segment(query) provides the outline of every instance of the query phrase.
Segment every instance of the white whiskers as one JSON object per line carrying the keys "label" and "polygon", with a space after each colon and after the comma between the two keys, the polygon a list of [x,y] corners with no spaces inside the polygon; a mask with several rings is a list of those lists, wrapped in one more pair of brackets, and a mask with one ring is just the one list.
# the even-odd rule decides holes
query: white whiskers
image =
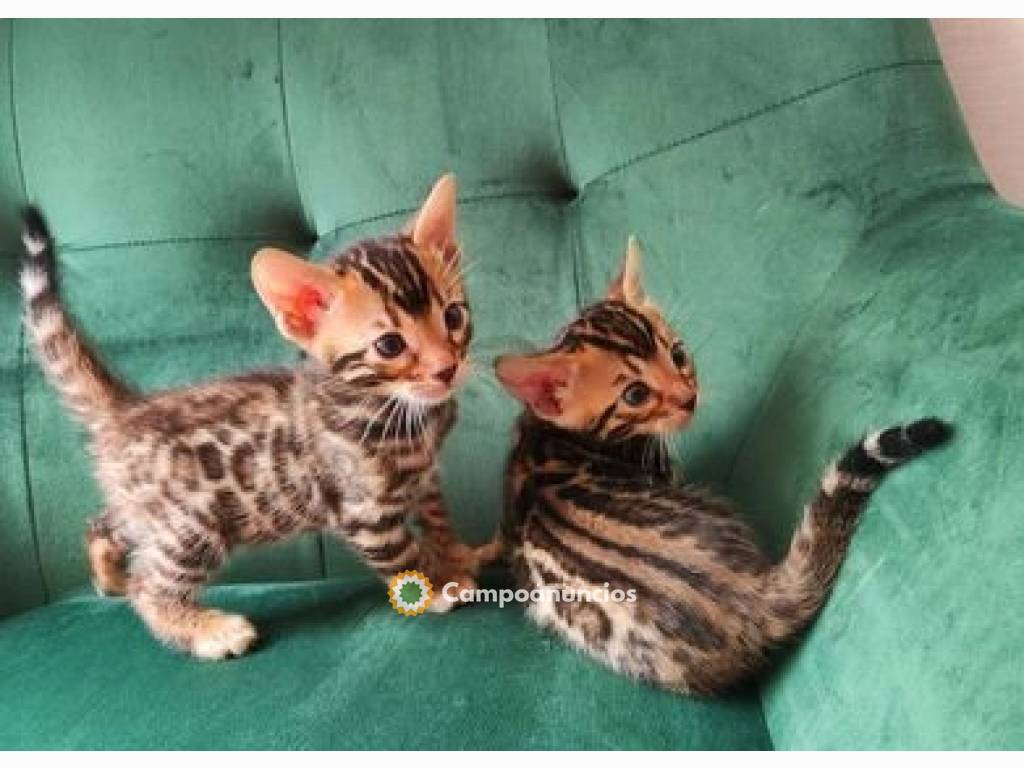
{"label": "white whiskers", "polygon": [[371,417],[368,421],[360,437],[358,444],[360,448],[362,448],[375,423],[393,401],[394,395],[389,395],[380,407]]}

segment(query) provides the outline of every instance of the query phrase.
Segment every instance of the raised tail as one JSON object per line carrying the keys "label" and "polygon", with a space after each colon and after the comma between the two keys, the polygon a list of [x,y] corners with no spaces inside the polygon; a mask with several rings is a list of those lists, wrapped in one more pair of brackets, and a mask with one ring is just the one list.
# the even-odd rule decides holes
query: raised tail
{"label": "raised tail", "polygon": [[41,213],[36,207],[28,207],[22,211],[22,238],[26,253],[21,278],[25,304],[25,323],[32,339],[41,367],[62,396],[69,409],[89,428],[96,429],[109,420],[119,405],[131,396],[130,391],[110,373],[77,330],[61,303],[56,284],[54,243]]}
{"label": "raised tail", "polygon": [[929,450],[946,443],[953,435],[952,427],[939,419],[929,418],[871,433],[847,451],[845,455],[824,474],[816,496],[806,508],[802,522],[794,535],[784,560],[768,572],[766,588],[767,607],[766,626],[768,637],[774,642],[783,642],[792,638],[804,628],[816,614],[826,599],[845,556],[859,518],[871,495],[888,472]]}

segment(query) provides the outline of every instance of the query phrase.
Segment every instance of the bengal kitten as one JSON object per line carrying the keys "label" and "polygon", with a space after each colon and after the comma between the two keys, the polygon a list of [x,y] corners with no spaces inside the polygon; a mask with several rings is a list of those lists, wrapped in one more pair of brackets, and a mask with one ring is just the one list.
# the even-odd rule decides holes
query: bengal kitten
{"label": "bengal kitten", "polygon": [[[620,672],[679,692],[707,694],[724,690],[761,668],[771,646],[793,639],[814,617],[826,598],[869,497],[887,471],[949,439],[952,430],[943,421],[928,419],[874,433],[852,447],[824,476],[782,561],[774,564],[759,550],[748,527],[723,503],[699,488],[674,482],[664,454],[652,462],[651,443],[689,423],[699,398],[693,355],[644,294],[639,280],[639,252],[631,241],[622,271],[605,298],[589,307],[563,331],[552,348],[533,355],[499,357],[496,375],[509,392],[525,404],[507,471],[505,536],[518,588],[590,591],[593,601],[559,601],[544,593],[534,594],[528,612],[533,620]],[[601,589],[635,590],[635,601],[601,601]]]}
{"label": "bengal kitten", "polygon": [[[277,249],[263,248],[253,258],[251,279],[282,334],[309,355],[310,363],[302,368],[245,374],[173,391],[139,395],[110,373],[75,327],[59,300],[54,273],[54,244],[37,209],[27,208],[24,217],[26,323],[42,366],[70,409],[87,428],[106,507],[91,523],[86,540],[95,586],[105,594],[125,594],[158,640],[207,660],[244,654],[258,636],[249,620],[198,605],[199,591],[236,545],[274,541],[303,532],[324,531],[342,537],[382,578],[415,567],[439,583],[451,580],[471,585],[478,566],[492,555],[463,545],[451,530],[439,485],[437,453],[457,414],[452,395],[465,377],[472,329],[455,236],[456,199],[454,177],[439,179],[407,233],[360,242],[319,265]],[[424,531],[418,540],[406,525],[412,510]],[[431,608],[444,611],[453,604],[438,595]]]}

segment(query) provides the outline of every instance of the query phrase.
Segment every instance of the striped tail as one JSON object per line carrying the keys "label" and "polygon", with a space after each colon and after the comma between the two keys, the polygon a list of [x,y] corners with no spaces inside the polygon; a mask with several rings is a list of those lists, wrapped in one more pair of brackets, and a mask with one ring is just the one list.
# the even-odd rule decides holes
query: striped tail
{"label": "striped tail", "polygon": [[105,367],[76,329],[61,303],[56,284],[54,244],[43,217],[36,207],[28,207],[22,211],[22,237],[26,253],[21,276],[25,305],[25,324],[31,336],[41,367],[62,396],[69,409],[90,429],[96,429],[110,420],[120,404],[131,397],[131,393]]}
{"label": "striped tail", "polygon": [[819,492],[807,507],[801,524],[794,535],[785,559],[770,571],[767,578],[767,631],[772,642],[783,642],[792,638],[805,627],[816,614],[826,599],[845,556],[859,518],[872,494],[889,471],[924,453],[945,443],[953,436],[952,426],[940,420],[929,418],[871,433],[851,448],[822,478]]}

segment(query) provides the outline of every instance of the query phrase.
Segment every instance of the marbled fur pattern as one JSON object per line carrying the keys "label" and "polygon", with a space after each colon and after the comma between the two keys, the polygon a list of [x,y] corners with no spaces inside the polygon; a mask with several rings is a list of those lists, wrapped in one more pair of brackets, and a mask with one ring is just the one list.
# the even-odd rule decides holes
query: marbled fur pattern
{"label": "marbled fur pattern", "polygon": [[[28,255],[22,275],[27,323],[41,365],[71,410],[89,430],[96,475],[107,506],[91,523],[86,539],[95,583],[103,593],[125,594],[151,630],[161,641],[205,659],[243,654],[257,637],[247,620],[198,605],[201,589],[237,545],[274,541],[308,531],[324,531],[341,537],[384,579],[406,568],[418,568],[440,583],[452,579],[472,586],[473,573],[488,552],[463,545],[451,529],[438,483],[438,449],[456,418],[453,400],[414,406],[379,390],[383,382],[369,376],[364,353],[335,358],[329,368],[312,362],[308,367],[247,374],[177,390],[141,396],[117,380],[91,350],[62,307],[55,285],[53,244],[39,213],[26,211],[24,239]],[[408,306],[410,297],[433,304],[440,300],[440,291],[423,269],[408,236],[361,243],[331,260],[335,271],[357,270],[369,290],[382,294],[395,312],[423,312],[424,305]],[[471,333],[468,323],[454,346],[464,359]],[[423,537],[414,539],[406,523],[412,512],[422,525]],[[405,280],[412,273],[419,282],[411,287]],[[379,256],[369,267],[366,254]]]}

